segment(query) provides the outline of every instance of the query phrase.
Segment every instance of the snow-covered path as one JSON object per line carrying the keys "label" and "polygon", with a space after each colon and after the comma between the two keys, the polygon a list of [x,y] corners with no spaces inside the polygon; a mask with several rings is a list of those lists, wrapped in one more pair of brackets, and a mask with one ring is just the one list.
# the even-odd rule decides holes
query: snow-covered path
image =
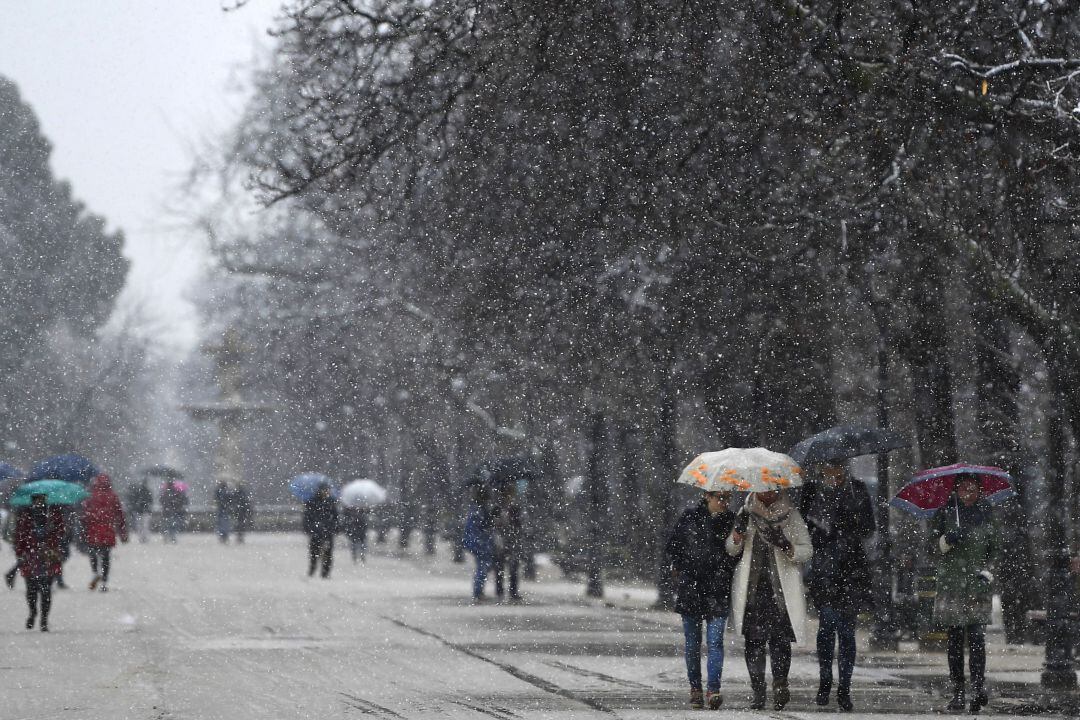
{"label": "snow-covered path", "polygon": [[[25,630],[22,585],[5,596],[0,613],[1,673],[0,717],[123,720],[298,718],[640,718],[686,717],[683,669],[674,615],[584,601],[579,589],[559,582],[525,586],[529,602],[523,606],[468,605],[466,570],[441,558],[394,557],[377,550],[366,565],[353,566],[340,546],[331,580],[305,577],[305,545],[301,536],[254,535],[245,546],[221,546],[209,535],[184,536],[177,546],[130,544],[117,550],[110,593],[88,592],[89,570],[85,557],[76,554],[67,567],[70,590],[55,592],[50,634]],[[855,699],[880,718],[928,711],[941,703],[901,669],[859,669]],[[796,654],[792,680],[794,698],[787,713],[768,713],[771,717],[823,717],[811,701],[817,670],[811,655]],[[728,717],[761,717],[766,714],[743,712],[746,677],[736,638],[729,632],[725,682]]]}

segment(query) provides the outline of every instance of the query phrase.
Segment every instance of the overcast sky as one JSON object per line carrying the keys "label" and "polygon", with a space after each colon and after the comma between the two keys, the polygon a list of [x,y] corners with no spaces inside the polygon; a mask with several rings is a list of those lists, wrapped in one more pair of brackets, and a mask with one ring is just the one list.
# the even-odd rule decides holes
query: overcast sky
{"label": "overcast sky", "polygon": [[271,41],[266,35],[281,1],[253,0],[235,12],[222,12],[233,0],[0,0],[0,73],[16,82],[24,100],[31,105],[53,145],[52,164],[55,174],[72,182],[76,196],[126,234],[126,253],[133,262],[126,299],[144,298],[152,314],[163,321],[164,341],[190,346],[198,336],[197,319],[190,304],[184,300],[185,288],[201,269],[203,254],[199,238],[176,230],[176,221],[164,213],[170,194],[190,162],[193,147],[227,129],[243,107],[246,70]]}

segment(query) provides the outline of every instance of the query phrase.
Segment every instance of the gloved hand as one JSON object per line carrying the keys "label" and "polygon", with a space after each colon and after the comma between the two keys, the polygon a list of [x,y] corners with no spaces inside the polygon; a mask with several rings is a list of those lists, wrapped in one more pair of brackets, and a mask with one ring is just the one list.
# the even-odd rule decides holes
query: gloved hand
{"label": "gloved hand", "polygon": [[743,536],[747,535],[746,534],[749,522],[749,514],[744,505],[744,507],[740,509],[736,516],[735,522],[733,530]]}
{"label": "gloved hand", "polygon": [[963,528],[953,528],[944,534],[945,542],[954,547],[962,542],[966,534]]}
{"label": "gloved hand", "polygon": [[784,535],[780,527],[770,526],[762,533],[767,542],[779,548],[787,553],[791,548],[791,543]]}

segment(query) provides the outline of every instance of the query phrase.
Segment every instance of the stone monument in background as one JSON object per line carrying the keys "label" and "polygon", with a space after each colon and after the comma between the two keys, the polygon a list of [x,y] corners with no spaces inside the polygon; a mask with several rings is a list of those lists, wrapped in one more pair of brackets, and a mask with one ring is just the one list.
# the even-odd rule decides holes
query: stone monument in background
{"label": "stone monument in background", "polygon": [[273,410],[273,405],[246,401],[241,394],[242,357],[245,351],[234,328],[230,328],[223,335],[220,343],[203,345],[202,351],[214,359],[220,395],[219,400],[205,403],[186,404],[181,407],[196,421],[211,421],[217,425],[218,438],[214,461],[214,483],[223,480],[233,485],[244,480],[244,460],[243,443],[246,430],[257,415]]}

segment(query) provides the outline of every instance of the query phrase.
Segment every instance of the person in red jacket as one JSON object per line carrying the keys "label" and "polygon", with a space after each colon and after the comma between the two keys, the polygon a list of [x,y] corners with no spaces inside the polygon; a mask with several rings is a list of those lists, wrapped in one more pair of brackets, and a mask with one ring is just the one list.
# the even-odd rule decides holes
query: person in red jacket
{"label": "person in red jacket", "polygon": [[116,544],[117,534],[123,543],[128,542],[128,536],[123,508],[120,499],[113,489],[109,477],[105,475],[99,475],[92,482],[90,488],[90,496],[83,504],[83,530],[90,557],[91,565],[94,577],[89,586],[90,590],[100,587],[101,592],[106,592],[111,563],[111,550]]}
{"label": "person in red jacket", "polygon": [[40,607],[40,631],[48,631],[48,616],[50,611],[52,579],[61,573],[61,548],[65,533],[64,519],[60,508],[46,505],[47,496],[43,494],[32,495],[30,507],[18,510],[15,534],[15,549],[20,571],[26,582],[26,593],[29,615],[26,624],[26,629],[32,629]]}

